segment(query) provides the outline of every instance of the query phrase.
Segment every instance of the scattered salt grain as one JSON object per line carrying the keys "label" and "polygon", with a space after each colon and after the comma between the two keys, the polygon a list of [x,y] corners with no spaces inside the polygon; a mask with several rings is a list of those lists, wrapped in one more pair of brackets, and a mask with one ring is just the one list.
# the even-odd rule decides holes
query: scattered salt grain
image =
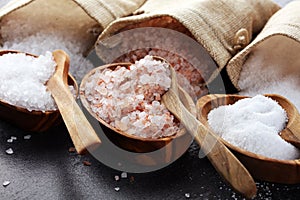
{"label": "scattered salt grain", "polygon": [[10,155],[12,155],[14,153],[12,149],[13,148],[10,148],[6,150],[6,153]]}
{"label": "scattered salt grain", "polygon": [[45,85],[55,70],[56,63],[53,60],[51,52],[48,52],[44,55],[42,55],[37,58],[20,53],[12,54],[11,53],[0,56],[0,99],[12,105],[18,106],[30,110],[28,111],[36,110],[45,112],[51,110],[57,110],[56,105],[50,93],[47,89]]}
{"label": "scattered salt grain", "polygon": [[11,136],[12,141],[13,140],[17,140],[17,137],[13,136]]}
{"label": "scattered salt grain", "polygon": [[190,193],[185,193],[185,197],[188,198],[190,198]]}
{"label": "scattered salt grain", "polygon": [[125,131],[130,134],[145,138],[160,138],[174,135],[179,129],[179,124],[174,122],[174,116],[168,111],[164,105],[157,101],[170,87],[171,83],[170,72],[168,64],[160,61],[154,60],[152,56],[146,56],[145,58],[138,61],[131,65],[129,69],[119,66],[115,70],[107,69],[97,71],[87,79],[86,83],[82,91],[90,104],[91,110],[110,125],[120,130]]}
{"label": "scattered salt grain", "polygon": [[120,179],[121,178],[117,175],[115,176],[114,177],[115,181],[119,181]]}
{"label": "scattered salt grain", "polygon": [[4,187],[7,187],[10,183],[10,181],[4,181],[3,184]]}
{"label": "scattered salt grain", "polygon": [[113,189],[117,192],[120,191],[120,187],[116,187]]}
{"label": "scattered salt grain", "polygon": [[300,155],[299,150],[289,143],[283,140],[279,135],[280,131],[284,128],[288,119],[285,111],[278,103],[270,98],[258,94],[256,97],[239,100],[234,104],[225,106],[221,106],[211,111],[208,115],[208,122],[212,129],[223,138],[233,145],[237,146],[248,151],[268,157],[277,159],[286,160],[297,159]]}
{"label": "scattered salt grain", "polygon": [[12,140],[11,138],[7,140],[8,143],[12,143],[13,142],[13,138]]}
{"label": "scattered salt grain", "polygon": [[122,172],[121,174],[121,178],[127,178],[127,173],[126,172]]}
{"label": "scattered salt grain", "polygon": [[25,137],[24,135],[24,140],[28,140],[31,139],[31,135],[26,135]]}

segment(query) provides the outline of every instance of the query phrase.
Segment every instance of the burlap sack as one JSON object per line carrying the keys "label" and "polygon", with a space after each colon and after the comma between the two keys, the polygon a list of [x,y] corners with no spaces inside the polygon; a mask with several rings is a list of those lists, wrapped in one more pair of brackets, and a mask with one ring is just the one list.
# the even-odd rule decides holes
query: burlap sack
{"label": "burlap sack", "polygon": [[[241,74],[243,70],[246,70],[246,66],[251,67],[247,71],[251,71],[251,68],[256,68],[257,62],[264,68],[268,68],[269,71],[267,76],[272,76],[273,71],[279,72],[280,76],[293,75],[299,74],[300,62],[300,1],[295,1],[290,3],[272,16],[257,37],[245,48],[230,60],[230,61],[226,67],[229,77],[235,87],[239,90],[244,89],[239,86],[243,80],[240,80]],[[268,77],[263,77],[260,83],[255,84],[263,84]],[[254,83],[248,83],[249,86]]]}
{"label": "burlap sack", "polygon": [[[0,9],[1,31],[1,45],[4,41],[21,36],[19,32],[26,32],[30,35],[34,34],[38,31],[43,30],[55,30],[58,34],[62,34],[66,36],[72,35],[71,41],[78,43],[78,47],[82,49],[82,52],[86,52],[93,47],[96,39],[103,29],[107,27],[109,23],[118,18],[129,15],[143,4],[145,0],[65,0],[12,0],[7,5]],[[11,25],[16,27],[16,31],[7,31],[8,28],[12,29]],[[30,24],[30,27],[23,25],[25,24]]]}
{"label": "burlap sack", "polygon": [[210,74],[213,78],[222,69],[235,54],[249,43],[254,35],[258,34],[268,20],[280,7],[270,0],[220,0],[216,1],[208,0],[195,0],[191,1],[187,0],[165,0],[161,1],[155,0],[148,0],[144,5],[134,12],[134,15],[122,18],[116,20],[107,27],[99,37],[96,46],[96,51],[99,57],[108,63],[112,60],[106,60],[105,52],[103,52],[103,40],[119,32],[138,27],[162,27],[176,30],[192,37],[204,47],[217,64],[220,69]]}

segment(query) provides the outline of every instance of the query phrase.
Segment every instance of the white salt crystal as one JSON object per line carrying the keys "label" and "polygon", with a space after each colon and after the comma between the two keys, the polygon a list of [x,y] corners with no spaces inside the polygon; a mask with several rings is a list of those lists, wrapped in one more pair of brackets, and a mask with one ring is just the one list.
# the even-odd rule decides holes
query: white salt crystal
{"label": "white salt crystal", "polygon": [[55,70],[56,63],[53,60],[51,52],[48,52],[44,55],[42,55],[37,58],[31,56],[27,56],[23,53],[11,54],[5,54],[0,57],[0,71],[1,69],[0,78],[0,99],[12,105],[15,105],[24,108],[28,109],[30,111],[34,110],[43,111],[55,110],[57,109],[54,101],[47,89],[45,85]]}
{"label": "white salt crystal", "polygon": [[292,145],[283,140],[279,135],[280,131],[285,128],[287,120],[287,114],[279,104],[271,99],[261,95],[257,95],[257,96],[240,100],[233,105],[221,106],[211,111],[208,115],[208,122],[214,131],[230,143],[248,151],[268,157],[283,160],[290,160],[299,158],[300,154],[299,150]]}
{"label": "white salt crystal", "polygon": [[13,148],[10,148],[6,150],[6,153],[10,155],[14,153],[12,149]]}
{"label": "white salt crystal", "polygon": [[126,172],[122,172],[121,174],[121,178],[127,178],[127,173]]}
{"label": "white salt crystal", "polygon": [[8,143],[12,143],[13,142],[13,138],[12,140],[11,138],[7,140]]}
{"label": "white salt crystal", "polygon": [[13,140],[17,140],[17,137],[13,136],[11,136],[12,141]]}
{"label": "white salt crystal", "polygon": [[190,193],[185,193],[185,197],[188,198],[190,198]]}
{"label": "white salt crystal", "polygon": [[31,137],[31,135],[28,135],[24,136],[25,141],[26,140],[29,140]]}
{"label": "white salt crystal", "polygon": [[[20,34],[17,34],[15,29],[21,25],[16,22],[4,22],[1,27],[2,29],[2,35],[4,39],[4,43],[2,49],[12,49],[20,51],[27,52],[38,55],[44,54],[44,52],[49,51],[53,51],[57,49],[61,49],[67,52],[70,57],[71,62],[70,65],[70,72],[75,78],[79,84],[84,75],[92,69],[94,68],[94,65],[87,59],[83,57],[81,50],[78,44],[71,40],[72,36],[68,35],[68,36],[58,34],[58,32],[52,30],[44,31],[37,30],[35,34],[31,35],[27,35],[32,32],[31,30],[27,32],[23,30],[20,30]],[[23,22],[22,28],[32,29],[29,24]],[[18,37],[12,37],[9,35],[18,35]],[[36,24],[33,26],[38,27]],[[11,34],[12,31],[15,34]]]}
{"label": "white salt crystal", "polygon": [[120,191],[120,187],[115,187],[115,189],[114,187],[115,191],[118,191],[116,192]]}
{"label": "white salt crystal", "polygon": [[3,184],[4,187],[7,187],[10,183],[10,181],[4,181]]}

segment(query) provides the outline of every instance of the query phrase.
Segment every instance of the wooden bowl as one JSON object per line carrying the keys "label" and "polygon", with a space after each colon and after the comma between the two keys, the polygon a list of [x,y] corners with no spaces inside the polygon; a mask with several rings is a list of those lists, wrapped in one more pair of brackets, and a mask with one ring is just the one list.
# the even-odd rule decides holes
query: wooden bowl
{"label": "wooden bowl", "polygon": [[[244,150],[229,143],[221,138],[221,139],[227,147],[233,151],[233,152],[249,171],[254,178],[262,180],[271,182],[289,184],[293,184],[300,183],[300,160],[280,160],[269,158]],[[239,100],[248,97],[237,95],[206,95],[198,100],[196,107],[198,111],[198,118],[205,126],[210,127],[207,120],[208,114],[213,108],[216,108],[222,105],[227,105],[232,104]],[[299,127],[299,114],[297,111],[295,114],[296,108],[289,102],[276,95],[264,95],[271,98],[279,103],[287,112],[289,120],[285,129],[281,133],[287,137],[291,132],[290,130],[295,129],[292,127]],[[298,120],[295,119],[295,115],[297,116]],[[299,143],[299,139],[295,138],[293,139],[297,139]]]}
{"label": "wooden bowl", "polygon": [[[24,130],[34,132],[42,132],[47,130],[53,126],[60,124],[62,120],[61,116],[58,110],[54,111],[48,111],[44,112],[40,111],[28,111],[27,109],[12,105],[0,99],[0,118]],[[69,74],[68,79],[68,84],[73,87],[78,95],[78,86],[76,81],[74,77]],[[4,54],[11,53],[21,53],[17,51],[4,50],[0,52],[0,56]],[[37,57],[38,56],[26,53],[26,55]]]}
{"label": "wooden bowl", "polygon": [[[172,147],[170,151],[174,155],[167,155],[170,156],[181,156],[187,149],[190,145],[193,139],[191,135],[187,133],[185,129],[181,129],[178,133],[170,137],[156,139],[152,139],[144,138],[132,135],[120,130],[113,127],[105,121],[99,117],[93,112],[91,110],[89,103],[86,98],[83,90],[85,86],[87,79],[92,75],[98,70],[102,70],[106,68],[110,68],[114,70],[118,66],[122,66],[129,67],[132,63],[114,63],[112,64],[104,65],[96,68],[89,72],[83,79],[80,86],[80,98],[83,105],[86,109],[100,124],[105,134],[112,143],[125,150],[138,153],[143,153],[152,152],[160,149],[164,147],[172,141]],[[196,115],[195,111],[196,111],[195,105],[191,98],[190,100],[189,110]]]}

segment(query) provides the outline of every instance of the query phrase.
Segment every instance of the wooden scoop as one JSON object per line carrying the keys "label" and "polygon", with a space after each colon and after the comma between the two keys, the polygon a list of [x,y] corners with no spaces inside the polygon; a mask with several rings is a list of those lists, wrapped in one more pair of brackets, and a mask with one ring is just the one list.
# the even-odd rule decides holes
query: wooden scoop
{"label": "wooden scoop", "polygon": [[169,65],[170,67],[172,80],[171,87],[162,97],[162,101],[170,112],[175,115],[176,118],[178,118],[188,131],[194,136],[196,141],[198,142],[210,161],[218,172],[235,190],[239,192],[243,195],[248,198],[253,198],[256,194],[257,190],[256,185],[252,177],[245,167],[242,164],[221,141],[219,137],[201,123],[190,113],[189,113],[180,100],[178,91],[178,87],[175,70]]}
{"label": "wooden scoop", "polygon": [[47,83],[47,88],[51,93],[57,105],[66,126],[68,130],[74,145],[78,153],[81,154],[85,153],[87,149],[92,150],[98,146],[99,146],[101,142],[93,128],[88,121],[78,105],[69,89],[67,82],[68,73],[69,67],[69,57],[64,51],[60,50],[55,50],[53,54],[54,59],[57,64],[56,71]]}
{"label": "wooden scoop", "polygon": [[[270,158],[247,151],[232,144],[221,138],[223,142],[239,159],[247,168],[254,178],[255,177],[257,179],[272,182],[284,184],[300,184],[300,175],[299,171],[300,165],[300,159],[290,160],[281,160]],[[264,96],[270,97],[272,99],[278,102],[280,106],[284,108],[287,113],[288,121],[285,128],[281,131],[280,136],[287,141],[300,148],[300,130],[299,125],[300,121],[300,116],[298,111],[294,105],[285,98],[281,96],[274,94],[265,94]],[[208,120],[208,115],[211,110],[220,106],[233,104],[240,100],[249,97],[245,96],[233,94],[211,94],[201,97],[197,102],[198,119],[206,126],[209,127]]]}

